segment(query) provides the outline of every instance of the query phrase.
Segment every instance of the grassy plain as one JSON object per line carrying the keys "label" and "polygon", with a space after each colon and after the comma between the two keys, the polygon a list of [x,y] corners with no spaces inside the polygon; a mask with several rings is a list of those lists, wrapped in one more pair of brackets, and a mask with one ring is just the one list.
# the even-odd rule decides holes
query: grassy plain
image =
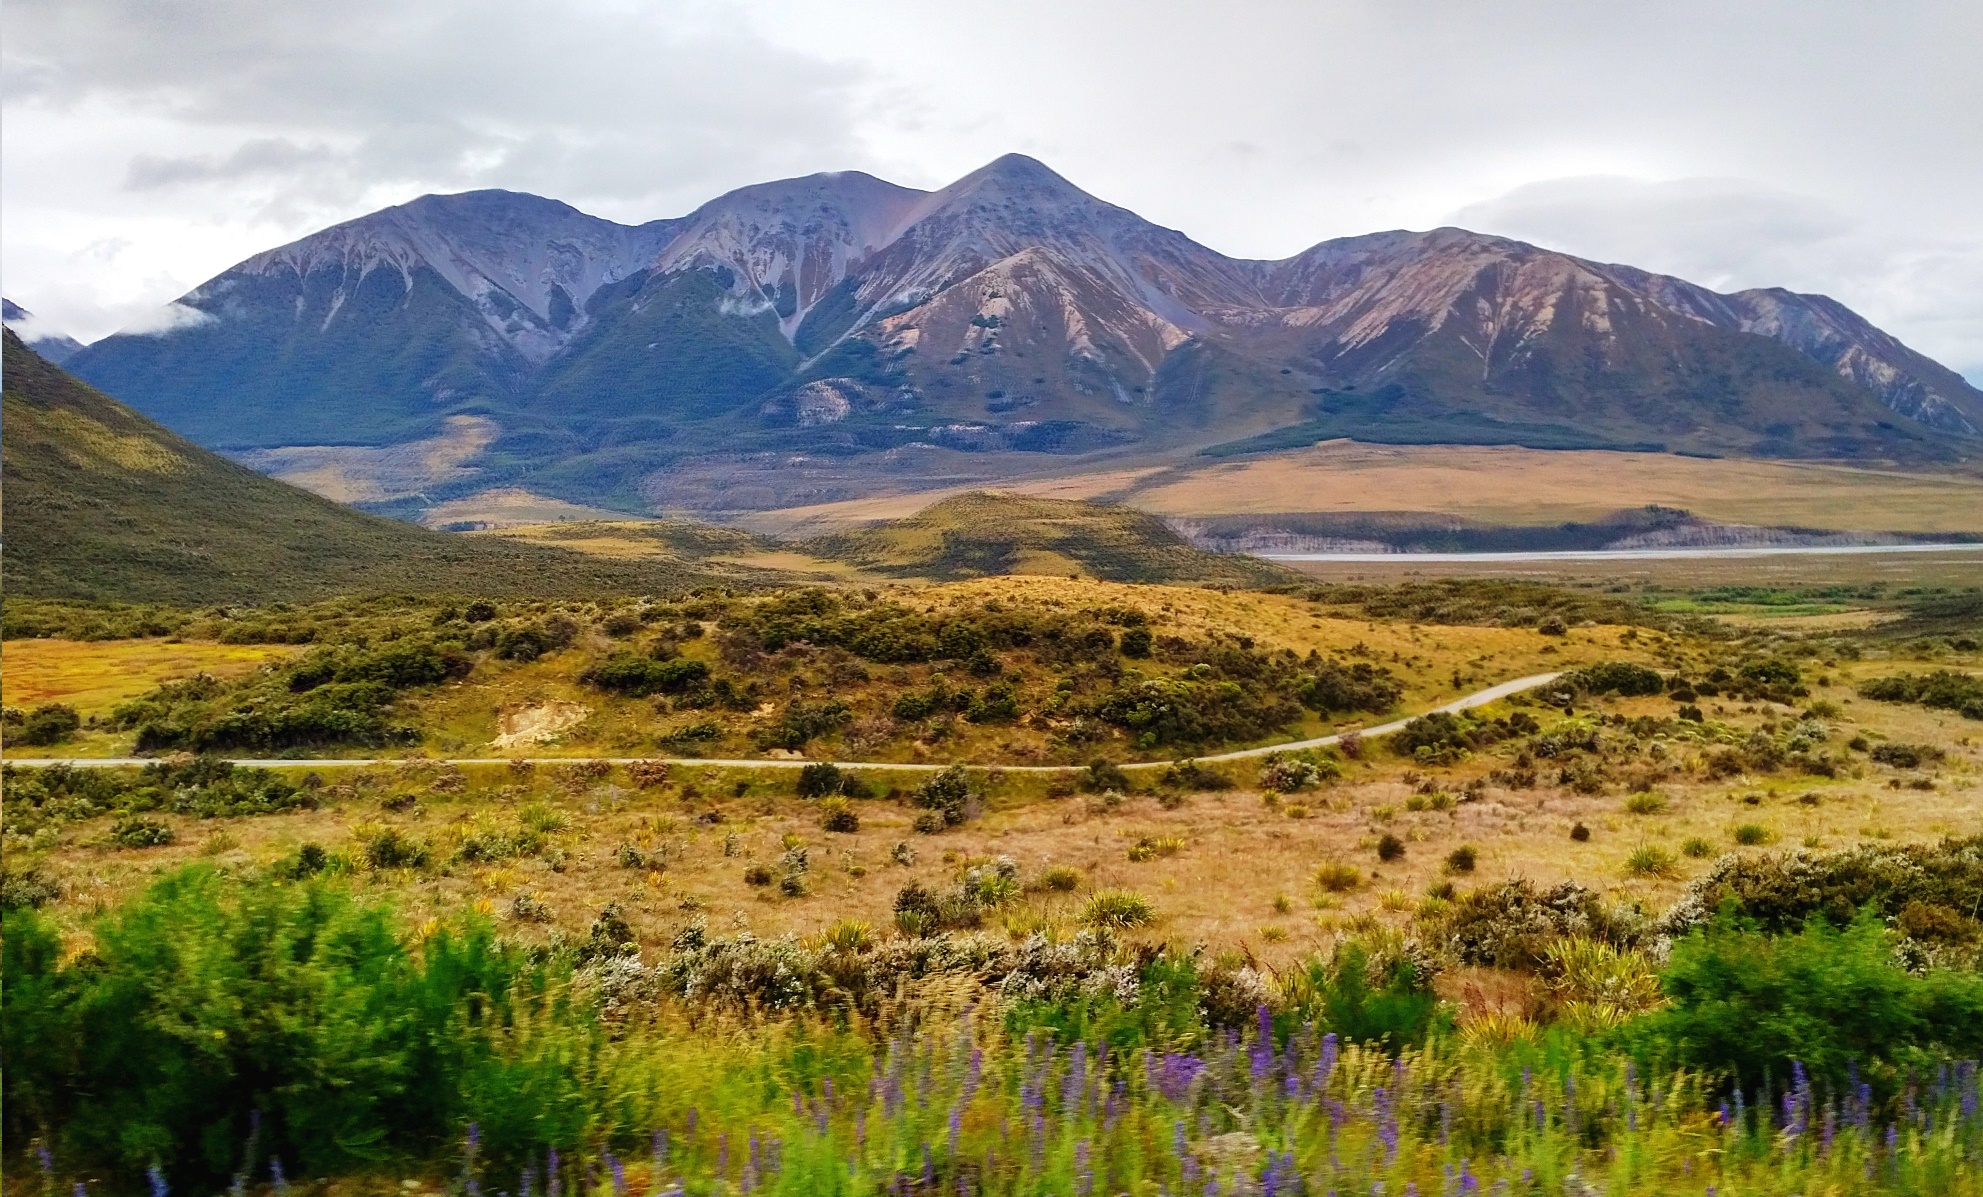
{"label": "grassy plain", "polygon": [[[1238,947],[1265,965],[1281,965],[1347,935],[1386,927],[1409,934],[1437,883],[1477,889],[1516,876],[1544,884],[1573,879],[1613,898],[1661,910],[1720,854],[1800,847],[1829,850],[1864,842],[1925,842],[1983,831],[1983,726],[1953,714],[1854,698],[1857,680],[1909,668],[1983,668],[1975,658],[1881,658],[1825,663],[1810,700],[1837,703],[1834,737],[1943,745],[1949,757],[1929,771],[1890,768],[1862,758],[1835,779],[1778,774],[1713,778],[1701,769],[1702,745],[1670,742],[1674,771],[1650,788],[1664,803],[1650,813],[1632,813],[1633,794],[1617,783],[1584,794],[1546,775],[1534,789],[1489,783],[1458,803],[1425,794],[1458,796],[1508,764],[1512,748],[1490,749],[1454,766],[1432,767],[1373,748],[1320,791],[1266,798],[1247,764],[1226,767],[1240,784],[1226,793],[1196,793],[1171,810],[1146,790],[1114,803],[1089,793],[1051,799],[1039,776],[995,775],[985,814],[939,836],[915,835],[907,802],[857,800],[858,832],[824,832],[817,803],[793,797],[794,775],[677,763],[666,784],[643,788],[622,770],[587,778],[565,766],[467,766],[461,788],[436,787],[434,766],[387,761],[360,771],[326,771],[323,808],[249,820],[162,816],[179,834],[171,846],[134,850],[111,845],[102,826],[80,825],[41,845],[43,868],[61,881],[69,920],[125,897],[174,865],[202,858],[242,868],[293,853],[305,841],[346,852],[383,826],[432,844],[437,861],[470,834],[514,824],[535,806],[564,826],[539,858],[363,874],[369,887],[394,892],[416,920],[476,909],[502,915],[521,892],[549,907],[549,922],[518,924],[525,936],[580,935],[607,903],[618,903],[645,946],[660,948],[693,916],[766,935],[812,935],[848,918],[887,928],[894,894],[911,881],[942,889],[966,862],[1007,854],[1029,878],[1053,866],[1074,866],[1084,879],[1073,892],[1037,891],[997,913],[991,929],[1020,938],[1036,929],[1071,933],[1091,892],[1124,887],[1148,896],[1159,918],[1137,938]],[[750,865],[774,865],[795,842],[809,848],[808,893],[796,899],[746,880]],[[1736,743],[1752,728],[1795,712],[1769,703],[1706,705]],[[1670,716],[1674,704],[1661,697],[1599,702],[1596,714]],[[1331,894],[1313,882],[1318,866],[1346,861],[1361,878],[1351,891]],[[1664,850],[1674,865],[1666,875],[1632,876],[1626,859],[1649,844]],[[1131,847],[1176,837],[1176,853],[1133,862]],[[1405,843],[1402,859],[1380,862],[1373,846],[1387,832]],[[1477,850],[1474,870],[1456,874],[1446,861],[1463,844]],[[1519,701],[1488,714],[1527,711],[1550,728],[1560,715]],[[875,771],[876,787],[913,788],[921,777]],[[1479,647],[1464,639],[1444,650],[1451,656]]]}
{"label": "grassy plain", "polygon": [[[1983,477],[1974,472],[1926,473],[1804,462],[1698,458],[1656,453],[1449,446],[1383,446],[1336,440],[1310,448],[1214,462],[1191,458],[1168,465],[1113,467],[1012,483],[1001,488],[1022,495],[1115,502],[1160,515],[1191,516],[1304,513],[1397,512],[1454,515],[1497,525],[1544,525],[1593,520],[1624,509],[1658,504],[1727,523],[1845,530],[1926,533],[1983,533]],[[779,537],[813,535],[876,521],[903,518],[962,488],[819,504],[751,514],[738,522]]]}
{"label": "grassy plain", "polygon": [[225,679],[245,674],[268,661],[293,655],[300,649],[278,645],[239,645],[154,639],[79,641],[56,639],[17,639],[7,641],[0,651],[0,682],[6,706],[23,707],[58,702],[74,706],[84,717],[106,713],[115,705],[164,683],[206,673]]}

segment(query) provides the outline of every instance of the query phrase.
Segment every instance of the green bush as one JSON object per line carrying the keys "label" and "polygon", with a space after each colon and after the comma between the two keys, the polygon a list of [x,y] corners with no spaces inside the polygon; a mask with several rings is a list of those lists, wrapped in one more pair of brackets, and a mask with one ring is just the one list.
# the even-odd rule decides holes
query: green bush
{"label": "green bush", "polygon": [[1422,1043],[1440,1023],[1439,1001],[1426,971],[1402,955],[1379,961],[1362,945],[1351,941],[1339,947],[1328,960],[1313,956],[1282,980],[1283,999],[1294,1021],[1310,1023],[1352,1041],[1385,1045],[1394,1051]]}
{"label": "green bush", "polygon": [[840,793],[845,783],[845,776],[838,766],[829,762],[814,762],[801,767],[796,788],[799,798],[812,799]]}
{"label": "green bush", "polygon": [[31,910],[8,913],[0,946],[0,1044],[6,1058],[4,1116],[8,1143],[46,1134],[60,1157],[130,1176],[157,1162],[175,1188],[218,1191],[239,1162],[251,1110],[262,1112],[261,1150],[317,1175],[363,1166],[399,1151],[427,1150],[474,1114],[467,1103],[495,1057],[481,1029],[507,1008],[524,966],[479,923],[429,936],[414,954],[397,937],[387,912],[315,882],[282,886],[230,883],[208,868],[191,868],[169,876],[95,925],[93,950],[66,962],[54,924]]}
{"label": "green bush", "polygon": [[1636,1023],[1631,1034],[1663,1059],[1727,1073],[1736,1083],[1753,1084],[1768,1076],[1786,1080],[1794,1060],[1817,1076],[1842,1081],[1851,1067],[1885,1066],[1890,1083],[1893,1069],[1927,1064],[1939,1052],[1972,1056],[1983,1048],[1983,975],[1942,969],[1915,977],[1894,964],[1886,932],[1870,912],[1841,930],[1815,916],[1795,935],[1771,936],[1737,921],[1730,911],[1676,944],[1660,984],[1671,1005]]}
{"label": "green bush", "polygon": [[1863,697],[1879,701],[1917,704],[1931,708],[1953,710],[1970,719],[1983,719],[1983,678],[1940,669],[1924,675],[1897,675],[1870,680],[1859,687],[1858,693]]}
{"label": "green bush", "polygon": [[[941,771],[912,793],[913,804],[938,821],[937,831],[946,826],[956,826],[966,820],[977,797],[966,771],[962,765],[952,765]],[[918,830],[922,829],[919,821]]]}
{"label": "green bush", "polygon": [[51,703],[37,707],[26,715],[19,734],[19,741],[25,745],[42,746],[55,744],[67,739],[81,727],[81,717],[71,705],[59,703]]}
{"label": "green bush", "polygon": [[643,698],[658,693],[678,694],[706,683],[711,675],[706,662],[681,658],[663,660],[618,653],[580,676],[582,680],[600,688]]}
{"label": "green bush", "polygon": [[1648,696],[1661,694],[1665,688],[1665,681],[1658,672],[1644,666],[1627,662],[1602,662],[1570,672],[1563,680],[1590,694],[1601,695],[1613,692],[1623,696]]}

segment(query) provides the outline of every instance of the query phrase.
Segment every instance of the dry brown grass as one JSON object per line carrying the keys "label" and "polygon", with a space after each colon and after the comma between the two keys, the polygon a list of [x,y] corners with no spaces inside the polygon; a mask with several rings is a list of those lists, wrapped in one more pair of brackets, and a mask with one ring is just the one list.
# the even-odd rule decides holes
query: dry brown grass
{"label": "dry brown grass", "polygon": [[[1134,934],[1156,940],[1246,947],[1270,965],[1322,948],[1351,924],[1411,928],[1416,912],[1405,908],[1442,880],[1483,887],[1517,875],[1546,883],[1567,878],[1658,909],[1711,863],[1679,851],[1692,836],[1733,852],[1730,828],[1749,821],[1770,827],[1780,847],[1838,848],[1869,839],[1922,842],[1983,830],[1983,728],[1958,716],[1849,698],[1854,681],[1907,663],[1871,661],[1841,665],[1817,695],[1843,703],[1842,733],[1946,744],[1951,756],[1928,790],[1887,787],[1899,774],[1873,766],[1834,781],[1785,775],[1713,781],[1693,770],[1660,785],[1670,804],[1659,815],[1629,815],[1621,790],[1584,796],[1550,785],[1533,791],[1489,790],[1448,810],[1409,810],[1408,763],[1388,757],[1353,764],[1345,781],[1308,796],[1309,816],[1295,820],[1251,790],[1194,796],[1174,810],[1140,794],[1114,807],[1087,798],[1043,799],[1036,788],[1002,790],[985,816],[940,836],[915,836],[906,803],[857,801],[858,833],[823,833],[816,804],[789,797],[791,778],[678,766],[668,785],[642,790],[617,773],[601,782],[561,785],[556,768],[471,767],[465,795],[430,795],[415,812],[386,812],[380,798],[406,788],[384,764],[366,772],[375,779],[321,811],[227,822],[228,839],[213,840],[214,825],[168,815],[181,834],[177,845],[133,852],[98,845],[108,820],[67,830],[46,863],[66,889],[57,913],[72,926],[167,868],[199,858],[237,867],[272,860],[306,840],[343,849],[359,823],[384,823],[447,846],[476,823],[511,823],[530,801],[545,801],[566,817],[556,869],[544,859],[363,875],[365,889],[394,892],[414,920],[474,907],[500,915],[517,892],[529,892],[553,910],[550,924],[515,924],[518,935],[580,934],[606,902],[619,902],[650,948],[698,913],[717,930],[747,927],[760,934],[813,935],[848,917],[887,929],[895,893],[910,880],[945,886],[968,861],[1010,854],[1030,882],[1056,866],[1079,869],[1083,882],[1072,892],[1037,887],[986,922],[991,933],[1073,928],[1095,890],[1130,889],[1151,899],[1158,921]],[[743,881],[748,864],[776,865],[789,835],[802,838],[811,850],[810,893],[795,899]],[[1650,843],[1673,854],[1672,876],[1628,877],[1631,852]],[[1325,892],[1314,883],[1318,865],[1344,861],[1363,873],[1356,889]],[[1435,775],[1440,788],[1455,793],[1498,762],[1492,753]],[[1463,842],[1477,848],[1477,870],[1458,880],[1442,872],[1447,853]],[[624,868],[619,845],[669,856],[661,868]],[[1405,841],[1404,859],[1381,864],[1372,846],[1381,830]],[[1131,861],[1131,846],[1176,838],[1184,845],[1172,855]],[[1520,1009],[1522,995],[1473,995],[1482,1009]],[[1658,712],[1664,699],[1611,703],[1622,714]],[[893,863],[891,849],[906,841],[917,852],[914,865]],[[1720,716],[1744,724],[1765,716],[1729,707]],[[1588,842],[1572,842],[1568,828],[1581,821],[1593,830]],[[696,814],[720,810],[721,824],[697,824]]]}

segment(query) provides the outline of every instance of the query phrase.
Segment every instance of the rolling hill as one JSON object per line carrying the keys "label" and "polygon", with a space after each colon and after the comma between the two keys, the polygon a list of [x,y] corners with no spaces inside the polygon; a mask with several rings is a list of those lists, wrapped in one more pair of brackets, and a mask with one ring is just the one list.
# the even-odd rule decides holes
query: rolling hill
{"label": "rolling hill", "polygon": [[873,574],[950,581],[1001,574],[1082,576],[1117,582],[1194,583],[1257,586],[1293,580],[1291,573],[1251,557],[1218,555],[1193,547],[1157,517],[1126,508],[1076,501],[976,492],[941,500],[910,517],[804,542],[803,549],[816,557],[845,561]]}
{"label": "rolling hill", "polygon": [[510,542],[453,537],[352,510],[234,464],[169,432],[50,364],[7,330],[4,351],[4,442],[0,442],[0,479],[4,479],[4,587],[9,595],[181,603],[287,600],[377,591],[568,595],[602,592],[668,591],[717,580],[713,575],[664,563],[615,560]]}
{"label": "rolling hill", "polygon": [[76,353],[77,373],[197,442],[231,451],[399,445],[438,435],[449,419],[478,418],[497,430],[471,464],[418,490],[432,502],[502,484],[628,511],[677,507],[677,479],[729,462],[848,463],[869,484],[942,472],[1012,477],[1058,455],[1245,453],[1345,436],[1365,441],[1610,448],[1832,460],[1949,461],[1983,452],[1983,393],[1829,298],[1768,289],[1721,294],[1685,281],[1456,228],[1335,238],[1279,262],[1233,259],[1085,193],[1034,159],[1009,154],[935,192],[905,188],[853,171],[743,187],[681,218],[625,227],[536,196],[490,191],[428,197],[357,219],[246,260],[181,297],[166,332],[111,336]]}

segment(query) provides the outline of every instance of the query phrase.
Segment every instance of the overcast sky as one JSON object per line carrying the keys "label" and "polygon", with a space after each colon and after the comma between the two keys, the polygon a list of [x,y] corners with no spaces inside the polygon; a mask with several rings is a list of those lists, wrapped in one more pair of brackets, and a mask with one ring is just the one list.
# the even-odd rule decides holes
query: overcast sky
{"label": "overcast sky", "polygon": [[0,43],[0,288],[55,328],[89,340],[130,324],[250,253],[423,192],[499,186],[545,194],[624,222],[678,215],[732,186],[821,170],[860,168],[910,186],[935,187],[1008,150],[1034,154],[1086,189],[1231,255],[1281,258],[1328,236],[1452,223],[1680,275],[1723,290],[1770,284],[1828,293],[1983,384],[1983,5],[1973,0],[1642,0],[1638,3],[1441,0],[1000,0],[990,5],[858,0],[6,0]]}

